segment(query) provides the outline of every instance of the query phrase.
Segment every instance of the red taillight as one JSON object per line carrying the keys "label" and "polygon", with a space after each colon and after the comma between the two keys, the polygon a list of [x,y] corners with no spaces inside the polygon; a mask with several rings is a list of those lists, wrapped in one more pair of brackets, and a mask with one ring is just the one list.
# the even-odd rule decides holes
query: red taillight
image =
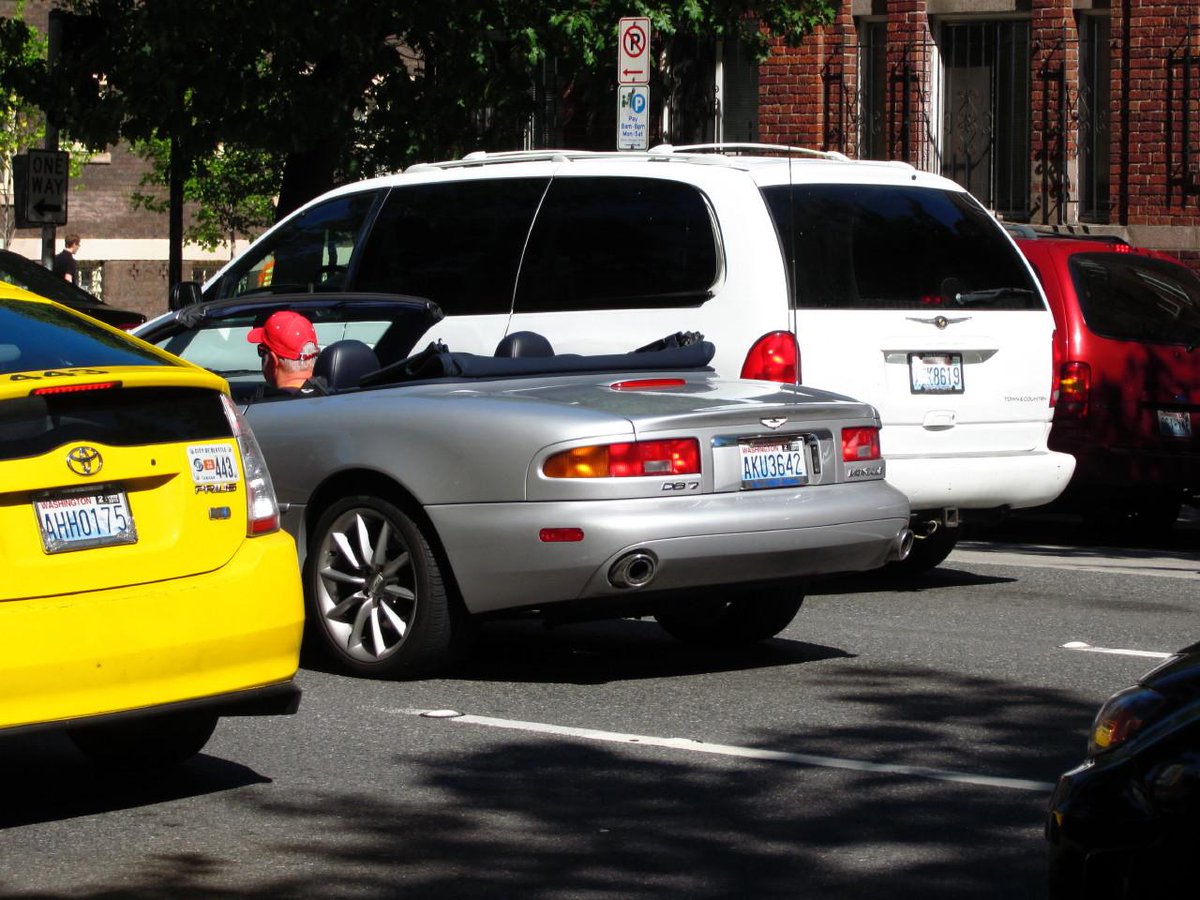
{"label": "red taillight", "polygon": [[1089,363],[1076,361],[1068,361],[1061,364],[1059,380],[1059,395],[1055,415],[1059,418],[1083,419],[1088,416],[1091,375]]}
{"label": "red taillight", "polygon": [[641,476],[698,474],[700,470],[699,440],[692,438],[620,443],[575,448],[555,454],[543,462],[542,471],[547,477],[558,478],[632,477]]}
{"label": "red taillight", "polygon": [[877,459],[881,458],[881,451],[879,435],[879,429],[874,427],[851,427],[842,430],[842,453],[844,462],[857,462]]}
{"label": "red taillight", "polygon": [[247,517],[247,535],[252,537],[277,531],[280,527],[280,512],[273,486],[263,455],[250,427],[228,395],[222,394],[221,399],[224,410],[240,452],[246,485]]}
{"label": "red taillight", "polygon": [[754,344],[747,353],[741,372],[741,378],[765,380],[783,383],[799,383],[800,375],[798,346],[794,335],[788,331],[775,331],[762,336]]}
{"label": "red taillight", "polygon": [[82,384],[63,384],[37,388],[29,392],[31,396],[82,392],[86,391],[114,389],[121,385],[120,381],[103,382]]}

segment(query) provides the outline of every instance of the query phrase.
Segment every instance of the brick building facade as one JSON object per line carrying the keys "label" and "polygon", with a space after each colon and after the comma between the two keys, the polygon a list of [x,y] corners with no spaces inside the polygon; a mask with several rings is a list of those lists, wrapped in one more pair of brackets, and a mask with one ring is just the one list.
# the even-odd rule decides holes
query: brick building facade
{"label": "brick building facade", "polygon": [[757,140],[840,151],[853,157],[902,160],[957,180],[1007,220],[1115,234],[1142,245],[1170,251],[1200,269],[1200,0],[843,0],[835,21],[791,49],[778,40],[768,61],[759,66]]}

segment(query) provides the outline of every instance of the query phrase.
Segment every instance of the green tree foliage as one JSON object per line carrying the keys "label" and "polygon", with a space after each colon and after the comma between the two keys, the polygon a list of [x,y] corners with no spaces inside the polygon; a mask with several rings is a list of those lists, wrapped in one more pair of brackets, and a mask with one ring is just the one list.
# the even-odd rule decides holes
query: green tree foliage
{"label": "green tree foliage", "polygon": [[40,111],[14,86],[27,79],[29,72],[36,70],[45,56],[45,42],[35,30],[23,26],[24,3],[18,3],[11,19],[17,27],[0,28],[0,247],[7,249],[11,244],[16,222],[12,191],[13,157],[28,150],[42,139],[44,132],[44,121]]}
{"label": "green tree foliage", "polygon": [[[262,151],[237,146],[220,147],[212,154],[195,162],[192,172],[183,183],[183,199],[195,206],[195,213],[184,234],[186,240],[211,251],[226,241],[231,248],[237,236],[256,236],[275,220],[275,198],[278,192],[281,161]],[[140,185],[148,190],[135,192],[131,198],[134,206],[160,213],[168,212],[169,200],[159,189],[169,181],[170,145],[168,141],[156,140],[135,145],[134,149],[152,165]]]}
{"label": "green tree foliage", "polygon": [[834,0],[620,0],[572,0],[550,3],[521,0],[315,0],[288,4],[264,0],[171,0],[61,0],[72,14],[60,59],[40,80],[24,80],[26,96],[46,105],[65,130],[93,145],[170,140],[176,181],[203,180],[219,147],[238,147],[282,162],[277,215],[282,215],[333,184],[472,149],[513,149],[538,100],[534,86],[541,68],[552,62],[562,84],[614,82],[618,19],[631,15],[649,16],[659,45],[676,37],[744,39],[763,57],[773,34],[793,42],[833,15]]}

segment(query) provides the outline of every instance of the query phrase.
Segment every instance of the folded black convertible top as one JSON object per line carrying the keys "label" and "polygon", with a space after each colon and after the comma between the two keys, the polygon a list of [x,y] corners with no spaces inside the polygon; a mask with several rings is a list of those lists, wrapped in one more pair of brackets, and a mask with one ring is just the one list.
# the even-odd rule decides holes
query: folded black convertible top
{"label": "folded black convertible top", "polygon": [[432,344],[422,352],[363,377],[362,386],[441,378],[481,379],[552,374],[619,373],[626,372],[707,369],[716,349],[711,342],[700,340],[683,346],[668,346],[662,349],[643,350],[618,354],[586,355],[572,354],[520,357],[497,357],[450,351],[442,344]]}

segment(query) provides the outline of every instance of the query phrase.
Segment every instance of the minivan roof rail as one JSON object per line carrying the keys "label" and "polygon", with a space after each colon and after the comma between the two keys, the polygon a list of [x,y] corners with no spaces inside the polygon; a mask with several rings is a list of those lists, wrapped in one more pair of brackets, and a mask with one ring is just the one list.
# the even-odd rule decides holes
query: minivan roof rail
{"label": "minivan roof rail", "polygon": [[796,146],[746,142],[718,142],[712,143],[681,145],[662,144],[651,148],[650,153],[674,153],[713,152],[738,154],[755,152],[760,153],[767,152],[806,156],[829,160],[850,161],[849,157],[837,151],[824,151]]}

